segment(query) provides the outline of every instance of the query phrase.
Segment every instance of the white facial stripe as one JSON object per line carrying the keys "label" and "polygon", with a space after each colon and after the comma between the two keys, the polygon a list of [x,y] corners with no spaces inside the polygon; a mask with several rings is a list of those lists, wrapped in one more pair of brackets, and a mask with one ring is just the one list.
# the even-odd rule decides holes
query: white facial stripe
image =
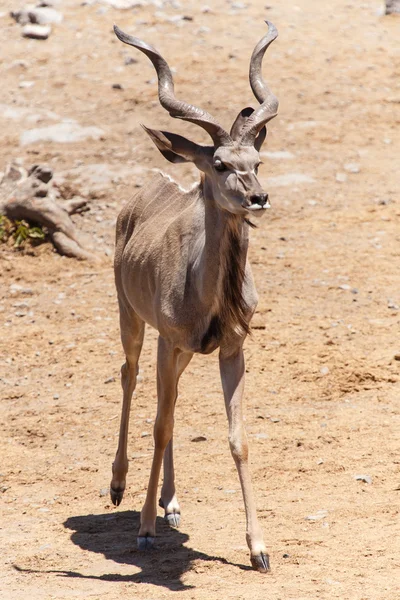
{"label": "white facial stripe", "polygon": [[241,171],[237,170],[236,173],[240,175],[252,174],[256,175],[254,168],[252,171]]}

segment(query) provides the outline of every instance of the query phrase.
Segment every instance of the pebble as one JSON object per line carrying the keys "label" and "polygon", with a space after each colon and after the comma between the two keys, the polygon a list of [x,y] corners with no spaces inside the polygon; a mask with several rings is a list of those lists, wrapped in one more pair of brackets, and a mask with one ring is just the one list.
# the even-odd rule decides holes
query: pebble
{"label": "pebble", "polygon": [[345,173],[339,172],[337,173],[336,174],[336,181],[340,183],[345,183],[347,180],[347,175]]}
{"label": "pebble", "polygon": [[361,481],[367,484],[372,484],[372,480],[371,476],[367,475],[363,475],[361,474],[359,475],[355,475],[354,478],[357,481]]}
{"label": "pebble", "polygon": [[267,178],[267,184],[273,187],[288,186],[297,184],[308,183],[315,183],[315,178],[305,174],[291,173],[279,176]]}
{"label": "pebble", "polygon": [[359,173],[360,171],[360,165],[357,163],[348,163],[344,165],[344,169],[348,172],[353,173]]}
{"label": "pebble", "polygon": [[265,433],[258,433],[254,435],[255,438],[260,439],[268,439],[268,435]]}
{"label": "pebble", "polygon": [[109,492],[109,488],[107,487],[108,488],[103,488],[99,490],[99,496],[102,497],[108,496]]}
{"label": "pebble", "polygon": [[400,361],[400,353],[394,355],[394,360],[399,361]]}
{"label": "pebble", "polygon": [[112,383],[115,382],[115,377],[111,377],[107,378],[104,382],[104,384]]}
{"label": "pebble", "polygon": [[263,157],[276,160],[281,160],[285,159],[290,160],[296,157],[295,156],[294,154],[288,151],[265,151],[260,153],[260,156]]}
{"label": "pebble", "polygon": [[56,24],[62,23],[63,19],[63,14],[55,9],[48,7],[37,7],[27,10],[30,23],[41,25]]}
{"label": "pebble", "polygon": [[204,436],[199,436],[192,438],[191,441],[194,442],[200,442],[205,441],[208,439]]}
{"label": "pebble", "polygon": [[41,40],[47,40],[51,32],[51,27],[47,25],[42,25],[28,24],[23,27],[22,32],[22,36],[26,38]]}
{"label": "pebble", "polygon": [[316,513],[305,517],[305,520],[312,521],[316,521],[324,519],[328,514],[328,511],[324,509],[319,509],[321,510],[316,511]]}
{"label": "pebble", "polygon": [[141,438],[148,437],[151,435],[149,432],[145,432],[145,431],[141,433]]}
{"label": "pebble", "polygon": [[330,372],[328,367],[327,366],[323,366],[320,370],[320,372],[322,375],[326,375]]}

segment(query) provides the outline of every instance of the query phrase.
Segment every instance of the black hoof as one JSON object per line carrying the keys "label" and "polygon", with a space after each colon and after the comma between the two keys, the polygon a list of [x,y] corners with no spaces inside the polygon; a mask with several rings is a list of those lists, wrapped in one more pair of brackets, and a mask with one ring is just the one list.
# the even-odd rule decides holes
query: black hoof
{"label": "black hoof", "polygon": [[155,537],[147,536],[138,536],[137,539],[137,547],[139,551],[146,551],[150,550],[154,547]]}
{"label": "black hoof", "polygon": [[123,498],[124,491],[125,490],[120,488],[114,489],[110,486],[110,495],[113,505],[118,506],[119,506]]}
{"label": "black hoof", "polygon": [[270,571],[269,558],[268,554],[261,553],[258,555],[254,555],[256,556],[251,555],[251,562],[254,569],[262,573],[266,573]]}

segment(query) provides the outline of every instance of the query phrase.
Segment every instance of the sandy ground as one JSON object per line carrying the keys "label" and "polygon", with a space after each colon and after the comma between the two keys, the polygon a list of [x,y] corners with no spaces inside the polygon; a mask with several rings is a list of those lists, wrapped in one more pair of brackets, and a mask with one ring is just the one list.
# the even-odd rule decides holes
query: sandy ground
{"label": "sandy ground", "polygon": [[[9,2],[0,5],[2,38],[0,171],[14,157],[27,165],[46,161],[78,192],[91,197],[91,210],[74,221],[92,239],[102,259],[98,266],[59,257],[46,245],[29,254],[0,248],[0,417],[1,599],[139,598],[315,600],[394,600],[400,597],[400,459],[399,410],[400,238],[399,228],[400,18],[380,16],[380,2],[274,2],[266,9],[263,2],[246,2],[244,9],[227,2],[209,2],[211,13],[195,2],[123,11],[96,4],[67,0],[59,5],[65,19],[45,42],[22,39],[20,27],[8,16]],[[183,517],[180,531],[168,530],[160,515],[158,549],[144,556],[135,551],[135,539],[152,456],[152,424],[155,414],[155,331],[148,330],[141,361],[141,374],[131,418],[128,487],[122,506],[112,508],[107,491],[116,446],[121,396],[118,374],[122,359],[111,261],[114,223],[119,209],[156,166],[162,168],[184,183],[194,180],[195,168],[167,164],[143,135],[139,123],[183,133],[198,141],[207,140],[200,128],[171,120],[157,103],[154,73],[147,59],[115,40],[111,31],[113,22],[158,46],[176,70],[176,84],[180,97],[203,105],[227,126],[252,99],[246,76],[250,52],[265,32],[264,17],[275,23],[281,35],[267,53],[263,71],[280,100],[280,115],[271,123],[260,177],[271,195],[272,209],[252,235],[251,258],[260,299],[252,336],[246,343],[247,375],[246,394],[252,470],[260,516],[271,558],[272,572],[265,576],[250,570],[244,534],[244,513],[237,476],[228,448],[226,422],[215,355],[195,358],[182,378],[175,427],[177,486]],[[68,144],[44,143],[21,145],[22,132],[69,119],[104,130],[101,138]],[[192,21],[169,22],[177,13],[193,17]],[[139,62],[125,65],[128,55]]]}

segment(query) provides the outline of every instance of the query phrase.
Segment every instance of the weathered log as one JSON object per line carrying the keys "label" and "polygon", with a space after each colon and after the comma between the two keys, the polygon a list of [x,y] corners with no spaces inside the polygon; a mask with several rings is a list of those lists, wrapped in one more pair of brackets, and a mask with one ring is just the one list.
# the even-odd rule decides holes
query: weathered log
{"label": "weathered log", "polygon": [[79,259],[87,259],[96,260],[96,256],[85,248],[81,236],[71,220],[70,215],[80,211],[86,207],[87,201],[78,197],[63,203],[57,202],[50,183],[53,176],[52,169],[46,165],[36,165],[28,172],[22,167],[12,163],[7,169],[0,186],[0,190],[4,199],[0,201],[0,213],[13,220],[24,220],[46,228],[53,243],[60,254]]}
{"label": "weathered log", "polygon": [[386,0],[386,14],[393,14],[397,13],[400,14],[400,0]]}

